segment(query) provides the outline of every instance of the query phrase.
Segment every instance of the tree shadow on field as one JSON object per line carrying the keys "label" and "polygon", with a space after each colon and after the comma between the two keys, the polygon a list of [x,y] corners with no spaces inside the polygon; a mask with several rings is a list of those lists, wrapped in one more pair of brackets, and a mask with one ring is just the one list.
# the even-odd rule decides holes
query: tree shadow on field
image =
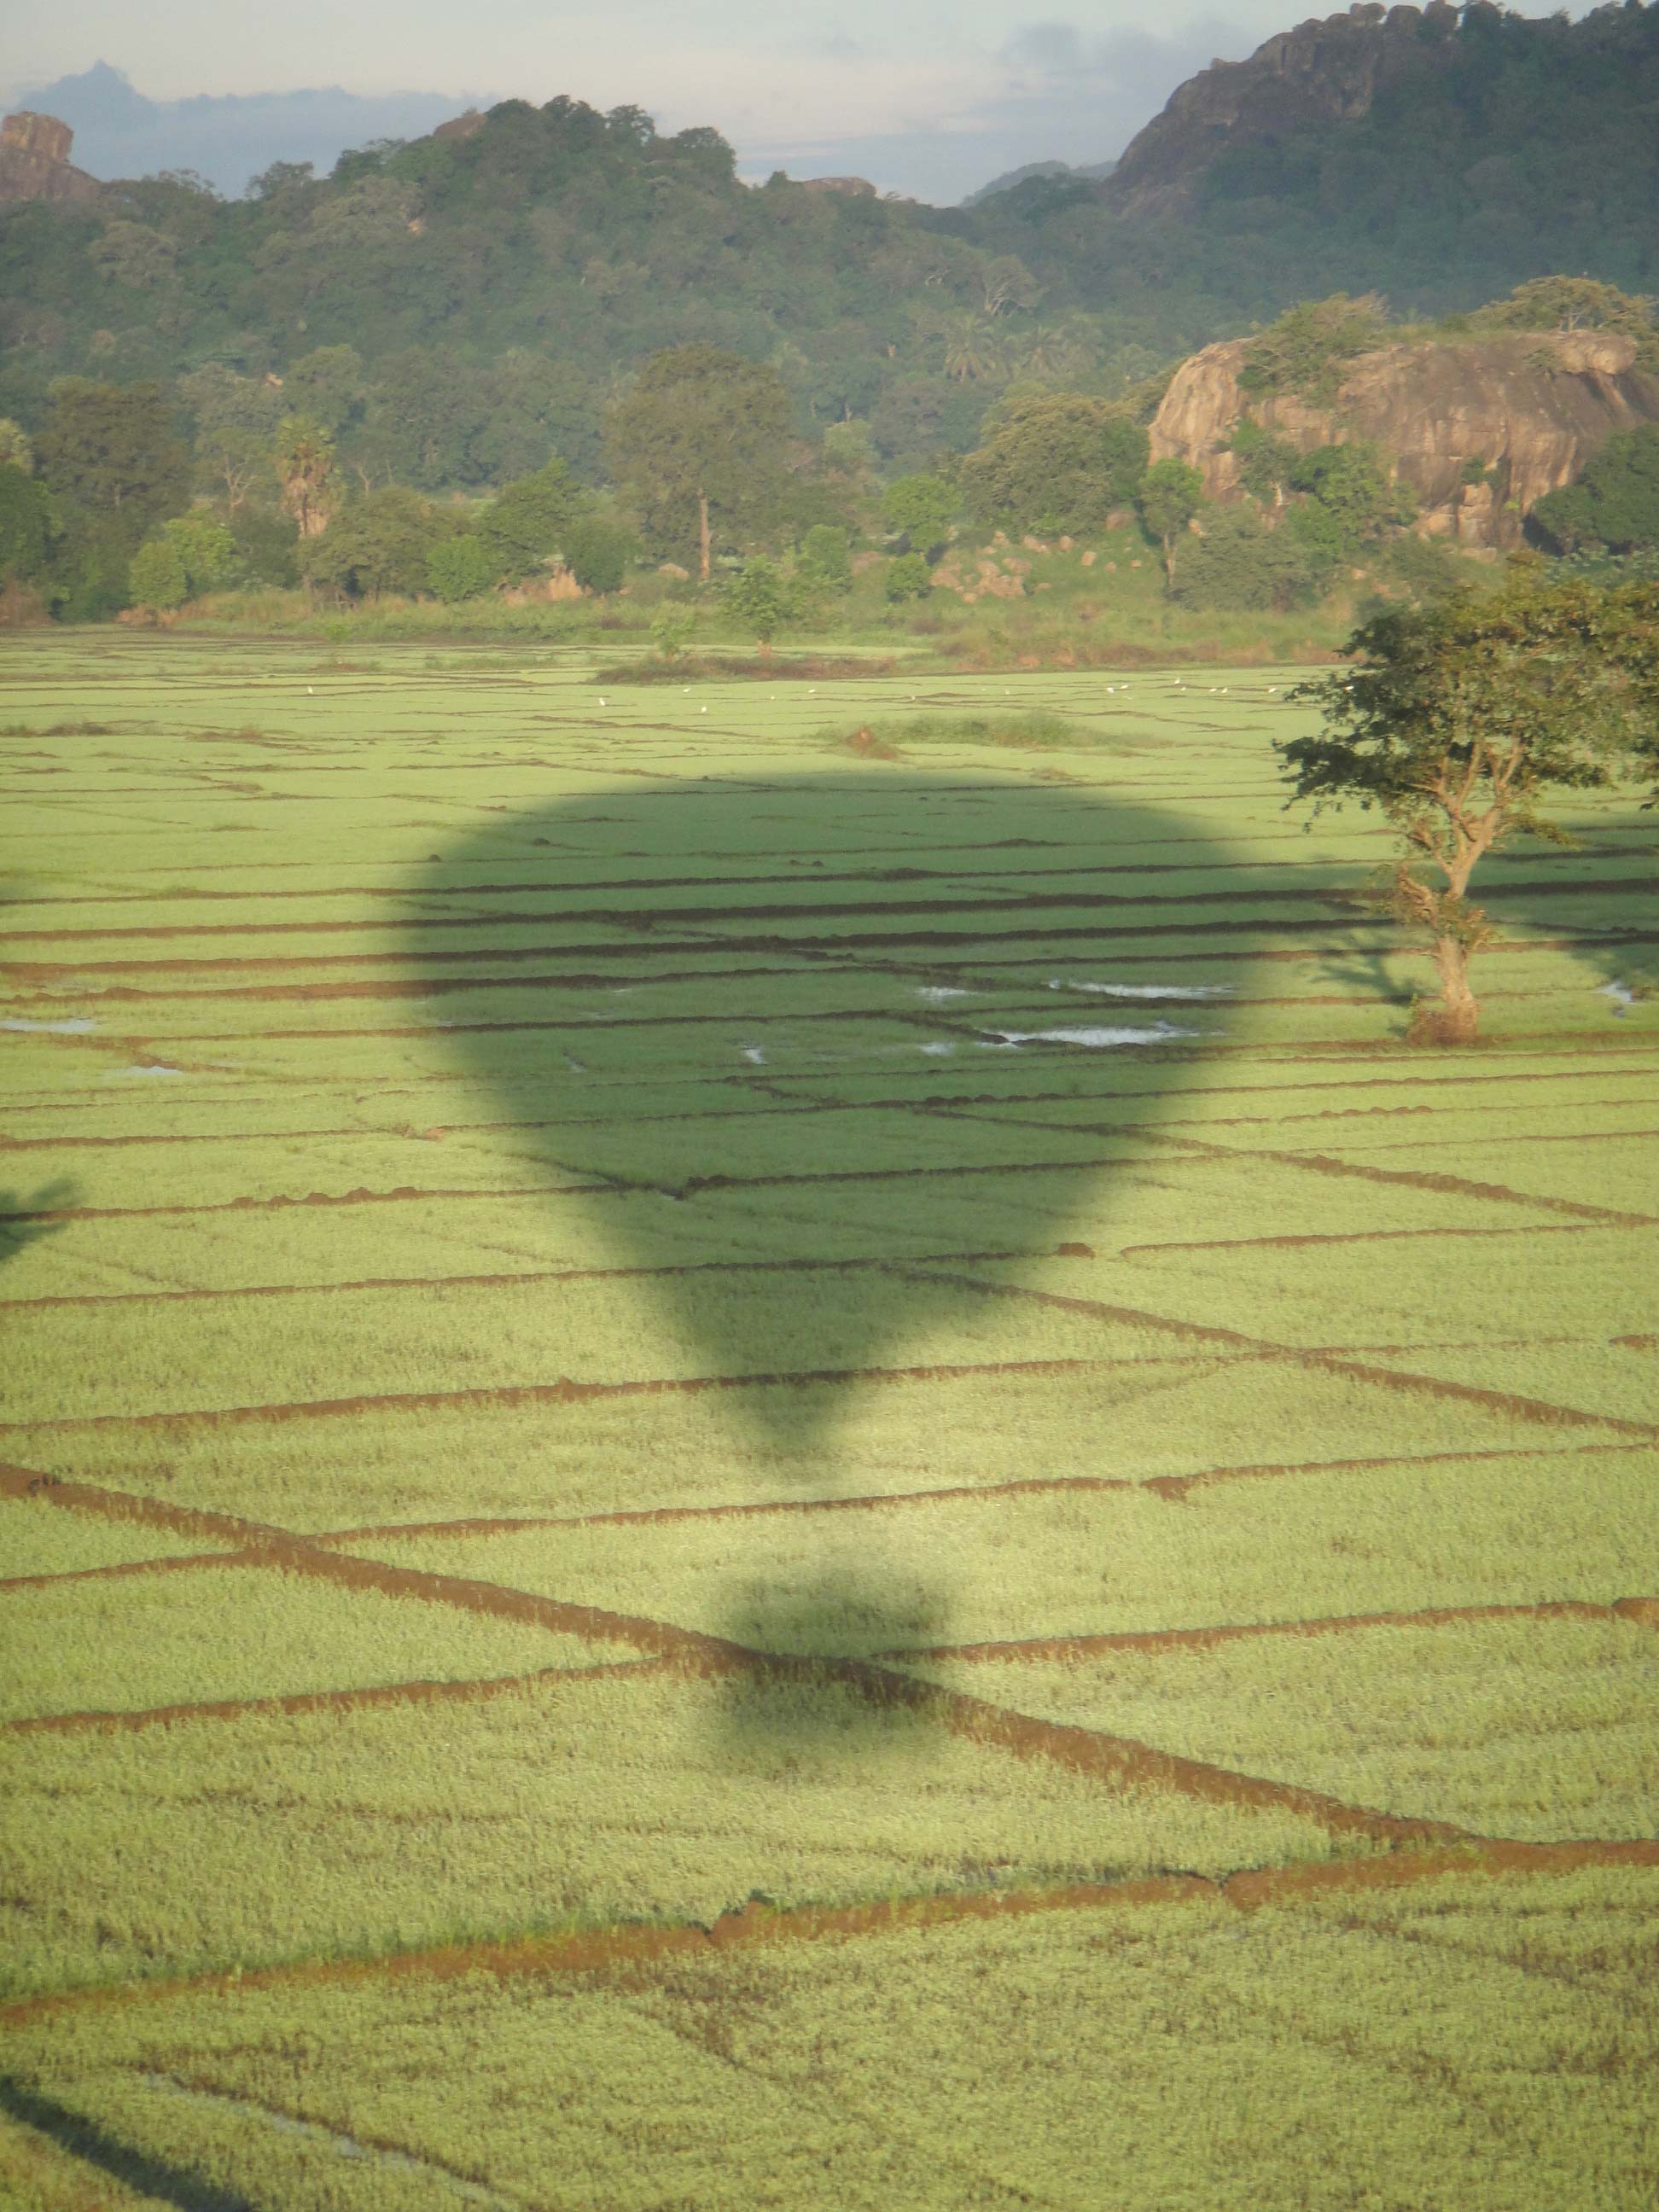
{"label": "tree shadow on field", "polygon": [[20,1190],[0,1188],[0,1267],[21,1256],[28,1247],[58,1232],[65,1224],[65,1214],[81,1202],[80,1187],[71,1179],[60,1179],[45,1186],[31,1196]]}
{"label": "tree shadow on field", "polygon": [[[1575,842],[1565,848],[1521,836],[1486,860],[1471,885],[1471,897],[1492,922],[1496,934],[1471,967],[1476,996],[1483,995],[1499,959],[1539,949],[1564,954],[1571,965],[1569,1004],[1579,990],[1601,997],[1605,1016],[1621,1020],[1636,1000],[1659,994],[1659,814],[1641,812],[1632,799],[1629,818],[1567,817],[1562,825]],[[1321,975],[1346,993],[1400,1010],[1391,1032],[1401,1041],[1410,1034],[1410,1014],[1419,1001],[1432,1003],[1437,989],[1426,936],[1391,913],[1389,868],[1358,877],[1346,902],[1357,911],[1349,944],[1333,947],[1321,963]]]}
{"label": "tree shadow on field", "polygon": [[[465,986],[442,980],[444,1019],[489,1121],[510,1123],[583,1224],[581,1266],[611,1275],[550,1304],[544,1378],[582,1387],[656,1381],[728,1416],[734,1443],[776,1465],[809,1468],[802,1495],[836,1494],[836,1431],[874,1377],[957,1364],[997,1370],[996,1330],[1062,1327],[1060,1317],[1000,1294],[1042,1271],[1098,1206],[1116,1162],[1200,1078],[1293,870],[1229,877],[1227,851],[1174,813],[1049,783],[897,765],[884,770],[727,781],[647,781],[505,815],[436,858],[418,885],[411,950],[441,971],[446,949],[466,949]],[[914,1574],[860,1579],[836,1547],[823,1574],[775,1595],[735,1583],[724,1633],[765,1650],[824,1650],[825,1590],[860,1625],[860,1649],[899,1640],[920,1608],[939,1641],[950,1632],[949,1577],[918,1595]],[[985,1436],[984,1461],[1001,1477],[1028,1472],[1018,1435]],[[611,1341],[568,1334],[613,1314]],[[1085,1287],[1109,1300],[1109,1273]]]}
{"label": "tree shadow on field", "polygon": [[111,2136],[100,2124],[72,2111],[15,2079],[0,2076],[0,2112],[47,2138],[69,2155],[153,2201],[183,2212],[256,2212],[252,2201],[239,2191],[222,2187]]}

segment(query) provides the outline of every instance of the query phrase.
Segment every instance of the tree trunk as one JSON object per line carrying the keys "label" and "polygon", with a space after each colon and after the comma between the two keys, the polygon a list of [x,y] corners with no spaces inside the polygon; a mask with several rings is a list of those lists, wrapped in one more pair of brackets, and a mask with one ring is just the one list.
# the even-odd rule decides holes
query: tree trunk
{"label": "tree trunk", "polygon": [[1442,1004],[1431,1024],[1433,1042],[1448,1045],[1473,1042],[1478,1032],[1479,1006],[1468,982],[1469,948],[1456,936],[1440,934],[1435,939],[1433,957],[1441,987]]}
{"label": "tree trunk", "polygon": [[699,523],[699,564],[700,581],[708,584],[711,574],[711,538],[707,494],[700,489],[697,495]]}

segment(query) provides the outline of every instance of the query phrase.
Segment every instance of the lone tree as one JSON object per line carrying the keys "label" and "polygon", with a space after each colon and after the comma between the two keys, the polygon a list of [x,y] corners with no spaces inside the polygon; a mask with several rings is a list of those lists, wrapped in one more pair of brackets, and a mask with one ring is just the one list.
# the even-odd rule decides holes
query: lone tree
{"label": "lone tree", "polygon": [[763,653],[769,653],[775,634],[796,612],[796,597],[791,583],[769,560],[760,556],[750,560],[727,584],[722,596],[725,608],[755,636]]}
{"label": "lone tree", "polygon": [[563,461],[555,455],[537,472],[509,483],[478,520],[477,535],[502,577],[515,584],[533,573],[546,556],[563,550],[564,537],[584,518],[592,504],[591,495],[572,478]]}
{"label": "lone tree", "polygon": [[1570,846],[1573,837],[1544,811],[1553,793],[1602,787],[1644,764],[1659,767],[1659,586],[1643,582],[1603,591],[1582,583],[1537,586],[1522,581],[1485,599],[1463,592],[1434,605],[1387,611],[1357,629],[1346,649],[1362,657],[1355,671],[1297,685],[1290,696],[1323,708],[1322,732],[1276,745],[1294,791],[1289,805],[1311,801],[1316,813],[1352,803],[1384,815],[1404,847],[1394,872],[1389,904],[1396,916],[1427,934],[1441,988],[1439,1007],[1419,1013],[1413,1032],[1422,1041],[1453,1044],[1474,1039],[1480,1011],[1468,979],[1470,957],[1497,934],[1486,915],[1467,896],[1472,872],[1483,856],[1522,834]]}
{"label": "lone tree", "polygon": [[1176,544],[1200,510],[1203,500],[1204,479],[1199,469],[1174,457],[1155,462],[1141,477],[1136,495],[1136,506],[1144,531],[1161,546],[1167,589],[1174,590]]}
{"label": "lone tree", "polygon": [[606,453],[616,479],[632,493],[653,535],[681,542],[696,533],[700,580],[710,580],[713,532],[716,521],[730,526],[766,514],[781,492],[790,430],[789,392],[775,371],[705,344],[691,344],[660,352],[646,363],[632,389],[611,407],[606,421]]}

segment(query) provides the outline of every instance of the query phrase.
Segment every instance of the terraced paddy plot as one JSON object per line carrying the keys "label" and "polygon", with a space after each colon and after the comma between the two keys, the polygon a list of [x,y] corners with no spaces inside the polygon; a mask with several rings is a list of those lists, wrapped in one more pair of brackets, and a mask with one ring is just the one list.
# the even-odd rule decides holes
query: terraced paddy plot
{"label": "terraced paddy plot", "polygon": [[1364,899],[1384,848],[1364,817],[1287,820],[1268,741],[1300,726],[1267,672],[1218,674],[1224,696],[1155,675],[955,678],[922,665],[821,685],[595,686],[580,659],[391,651],[344,670],[314,647],[57,636],[7,647],[6,908],[0,1227],[0,2198],[307,2211],[356,2204],[1193,2206],[1418,2206],[1645,2208],[1658,2190],[1649,1992],[1659,1747],[1659,1382],[1656,823],[1630,793],[1587,804],[1577,848],[1498,856],[1480,1052],[1411,1052],[1402,1033],[1427,967]]}
{"label": "terraced paddy plot", "polygon": [[1635,2208],[1650,2194],[1656,2144],[1640,2085],[1659,2058],[1650,1953],[1659,1904],[1652,1870],[1561,1869],[1498,1880],[1442,1864],[1423,1886],[1318,1888],[1237,1903],[1176,1878],[1112,1901],[1054,1892],[1018,1918],[986,1897],[975,1914],[918,1924],[875,1911],[849,1941],[809,1920],[750,1916],[721,1932],[605,1956],[579,1938],[435,1956],[393,1978],[298,1973],[46,2020],[13,2037],[43,2163],[55,2114],[141,2153],[152,2173],[208,2180],[222,2200],[380,2208],[552,2203],[588,2212],[642,2212],[664,2202],[823,2209],[1163,2204],[1235,2212],[1279,2205],[1477,2203],[1534,2212],[1586,2202]]}
{"label": "terraced paddy plot", "polygon": [[583,1667],[604,1657],[581,1639],[487,1616],[453,1615],[418,1599],[325,1584],[271,1568],[256,1557],[222,1567],[211,1553],[173,1561],[173,1571],[142,1577],[76,1577],[0,1595],[0,1620],[10,1649],[0,1721],[27,1728],[30,1717],[142,1712],[158,1706],[223,1705],[411,1685],[450,1684],[561,1667]]}

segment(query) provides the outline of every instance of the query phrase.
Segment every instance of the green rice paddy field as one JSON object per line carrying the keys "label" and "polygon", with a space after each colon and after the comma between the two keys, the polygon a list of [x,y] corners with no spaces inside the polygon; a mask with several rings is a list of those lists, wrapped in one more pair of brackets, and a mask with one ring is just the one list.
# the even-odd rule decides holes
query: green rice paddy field
{"label": "green rice paddy field", "polygon": [[439,2212],[455,2204],[566,2211],[1632,2212],[1659,2203],[1659,821],[1630,793],[1583,805],[1576,849],[1519,848],[1492,863],[1482,1048],[1425,1054],[1403,1040],[1427,966],[1364,902],[1387,843],[1369,817],[1287,817],[1270,744],[1305,723],[1279,671],[707,682],[603,689],[576,655],[387,647],[342,665],[316,647],[69,634],[6,646],[0,1202],[0,2204],[50,2212]]}

